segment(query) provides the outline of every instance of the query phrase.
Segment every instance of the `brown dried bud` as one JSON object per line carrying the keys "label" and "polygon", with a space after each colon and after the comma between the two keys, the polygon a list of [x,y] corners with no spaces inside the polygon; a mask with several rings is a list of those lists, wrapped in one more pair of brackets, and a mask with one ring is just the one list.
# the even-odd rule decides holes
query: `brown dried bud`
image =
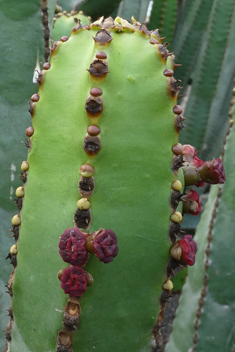
{"label": "brown dried bud", "polygon": [[104,80],[106,76],[109,71],[108,70],[108,66],[106,62],[99,59],[97,60],[93,60],[91,64],[89,69],[87,70],[90,72],[91,78],[92,78],[94,82],[100,82],[104,81]]}
{"label": "brown dried bud", "polygon": [[81,177],[81,179],[79,181],[79,191],[82,197],[88,199],[92,194],[93,193],[95,184],[94,183],[94,178],[92,177]]}
{"label": "brown dried bud", "polygon": [[81,229],[85,229],[85,230],[89,228],[91,221],[91,212],[90,208],[86,210],[82,210],[78,208],[77,209],[74,216],[74,222],[77,227]]}
{"label": "brown dried bud", "polygon": [[59,352],[72,352],[72,333],[69,331],[64,329],[60,331],[59,331],[56,343],[56,351]]}
{"label": "brown dried bud", "polygon": [[69,299],[65,307],[65,310],[63,318],[63,324],[73,330],[76,330],[79,324],[79,322],[80,314],[81,310],[79,302],[75,299]]}
{"label": "brown dried bud", "polygon": [[84,140],[83,147],[84,151],[90,156],[94,156],[98,154],[101,148],[101,145],[100,138],[96,136],[94,137],[90,136],[86,136]]}
{"label": "brown dried bud", "polygon": [[98,117],[102,114],[103,108],[103,102],[102,98],[99,97],[95,97],[89,96],[86,101],[85,109],[86,109],[88,117]]}
{"label": "brown dried bud", "polygon": [[110,32],[105,29],[100,29],[96,34],[96,36],[92,38],[95,40],[96,47],[99,48],[103,47],[108,48],[113,38],[112,37],[110,33]]}
{"label": "brown dried bud", "polygon": [[177,133],[181,132],[179,131],[181,130],[185,127],[184,120],[185,122],[185,118],[181,115],[176,115],[175,118],[174,126]]}

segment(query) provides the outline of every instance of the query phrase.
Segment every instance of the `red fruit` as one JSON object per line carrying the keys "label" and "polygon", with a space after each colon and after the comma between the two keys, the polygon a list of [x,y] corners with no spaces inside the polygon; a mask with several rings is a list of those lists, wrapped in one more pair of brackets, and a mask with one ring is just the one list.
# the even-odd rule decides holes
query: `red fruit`
{"label": "red fruit", "polygon": [[218,158],[211,161],[207,161],[201,166],[198,169],[199,174],[202,180],[205,182],[212,184],[224,183],[226,179],[224,167],[220,158]]}
{"label": "red fruit", "polygon": [[111,230],[104,229],[100,229],[100,230],[95,232],[87,237],[86,245],[88,251],[97,256],[99,260],[105,263],[108,263],[114,260],[112,259],[118,254],[117,237],[115,233]]}
{"label": "red fruit", "polygon": [[70,297],[81,297],[82,295],[86,290],[87,284],[85,270],[71,265],[71,266],[66,268],[63,273],[63,274],[60,279],[61,283],[61,287],[64,291],[65,293],[70,295]]}
{"label": "red fruit", "polygon": [[195,255],[198,249],[197,246],[196,242],[193,239],[191,235],[185,235],[183,239],[179,240],[177,243],[179,247],[180,247],[182,251],[180,259],[183,262],[191,266],[194,265],[195,261]]}
{"label": "red fruit", "polygon": [[86,235],[81,232],[77,227],[72,227],[74,228],[66,229],[60,238],[59,247],[60,248],[59,252],[64,262],[70,263],[70,264],[78,266],[84,266],[86,263],[88,259],[88,255],[86,249]]}
{"label": "red fruit", "polygon": [[201,210],[201,205],[199,201],[199,196],[197,192],[191,189],[190,190],[186,195],[182,197],[183,201],[183,207],[184,213],[188,213],[194,216],[199,214]]}

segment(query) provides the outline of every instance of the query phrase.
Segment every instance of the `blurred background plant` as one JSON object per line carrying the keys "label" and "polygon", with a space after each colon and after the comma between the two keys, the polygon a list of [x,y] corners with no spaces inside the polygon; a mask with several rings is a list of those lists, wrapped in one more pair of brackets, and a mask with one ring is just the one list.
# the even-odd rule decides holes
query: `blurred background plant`
{"label": "blurred background plant", "polygon": [[[178,102],[183,106],[186,126],[180,137],[181,144],[192,144],[197,148],[200,159],[211,160],[220,156],[222,145],[230,123],[232,129],[231,102],[234,82],[235,68],[235,0],[180,0],[176,1],[168,0],[118,0],[111,2],[107,0],[88,0],[84,1],[60,0],[57,5],[55,0],[38,0],[14,2],[10,5],[6,0],[0,0],[0,17],[3,39],[0,44],[2,57],[0,62],[1,82],[0,96],[1,114],[1,168],[2,176],[0,181],[1,193],[0,251],[1,249],[0,264],[2,269],[0,275],[1,296],[0,317],[0,349],[5,346],[4,330],[8,321],[6,314],[11,299],[4,291],[12,268],[5,259],[13,240],[9,236],[10,221],[15,212],[14,193],[19,184],[18,176],[21,162],[27,156],[27,148],[24,148],[26,127],[30,124],[31,118],[27,111],[29,97],[37,91],[35,65],[39,71],[44,60],[48,58],[51,40],[57,40],[61,29],[64,35],[69,35],[74,24],[74,19],[66,12],[75,11],[83,11],[84,15],[80,13],[76,15],[84,25],[101,16],[120,16],[130,20],[133,15],[137,21],[146,23],[149,30],[159,28],[161,34],[169,44],[168,48],[175,53],[177,63],[183,64],[176,69],[175,77],[182,80],[182,97]],[[224,186],[216,186],[210,195],[207,207],[197,233],[199,248],[196,267],[189,269],[189,275],[176,322],[174,328],[173,337],[166,351],[185,351],[192,347],[192,340],[194,335],[194,344],[198,343],[198,351],[232,351],[234,336],[234,304],[231,294],[231,281],[233,276],[231,265],[234,257],[232,250],[232,241],[234,210],[232,199],[234,192],[233,181],[227,181]],[[203,336],[204,326],[212,326],[213,318],[220,329],[219,319],[230,322],[222,328],[223,338],[217,348],[212,327],[211,333],[204,338],[212,348],[200,346],[197,340],[197,331],[199,325],[199,334]],[[225,159],[227,179],[233,180],[234,167],[232,161],[234,148],[231,136],[228,155]],[[184,216],[184,228],[193,234],[201,216],[188,217]],[[185,308],[190,310],[187,326],[189,330],[183,346],[179,341],[179,329],[185,329]],[[208,311],[216,312],[216,315],[204,314],[205,321],[199,323],[204,300],[203,293],[207,295]],[[201,203],[205,204],[209,188],[200,189]],[[175,286],[180,290],[184,281],[182,273],[176,280]],[[214,258],[220,258],[221,267],[209,267],[209,262],[215,262]],[[206,279],[208,274],[212,278],[208,289]],[[207,263],[204,267],[204,253],[206,248]],[[213,236],[213,251],[208,250]],[[58,20],[53,29],[55,11]],[[223,282],[223,291],[221,291],[221,277],[226,278]],[[216,224],[211,234],[211,223]],[[221,232],[226,234],[221,241]],[[214,219],[218,212],[219,221]],[[226,258],[229,249],[229,259]]]}

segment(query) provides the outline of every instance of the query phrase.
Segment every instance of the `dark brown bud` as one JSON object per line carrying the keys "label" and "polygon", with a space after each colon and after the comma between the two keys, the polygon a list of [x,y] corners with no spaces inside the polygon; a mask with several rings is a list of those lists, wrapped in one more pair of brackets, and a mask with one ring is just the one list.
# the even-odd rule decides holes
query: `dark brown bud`
{"label": "dark brown bud", "polygon": [[95,40],[95,43],[98,48],[102,47],[106,47],[107,48],[110,44],[113,38],[112,37],[110,33],[110,32],[105,29],[100,29],[96,34],[96,36],[92,38]]}
{"label": "dark brown bud", "polygon": [[103,102],[101,98],[99,97],[93,97],[91,96],[87,98],[85,108],[87,112],[88,117],[99,117],[101,114],[103,110]]}
{"label": "dark brown bud", "polygon": [[49,62],[45,62],[43,65],[43,69],[46,70],[50,69],[51,65]]}
{"label": "dark brown bud", "polygon": [[97,87],[95,87],[90,90],[90,94],[93,96],[101,96],[103,93],[101,89]]}
{"label": "dark brown bud", "polygon": [[27,128],[25,132],[28,137],[31,137],[32,136],[34,132],[34,128],[31,126]]}
{"label": "dark brown bud", "polygon": [[91,136],[98,136],[96,135],[100,134],[101,131],[99,127],[95,125],[90,125],[87,129],[87,133]]}
{"label": "dark brown bud", "polygon": [[90,156],[94,156],[98,154],[101,148],[101,145],[100,138],[95,136],[95,137],[90,136],[86,136],[84,140],[83,147],[84,151]]}
{"label": "dark brown bud", "polygon": [[166,77],[172,77],[174,73],[174,71],[170,69],[166,69],[163,73]]}
{"label": "dark brown bud", "polygon": [[34,94],[31,96],[31,100],[34,102],[38,102],[40,98],[39,95],[40,94]]}
{"label": "dark brown bud", "polygon": [[182,144],[178,143],[178,144],[172,146],[172,151],[175,155],[179,155],[183,154],[183,148]]}
{"label": "dark brown bud", "polygon": [[175,105],[173,109],[174,114],[181,115],[183,111],[182,107],[179,105]]}
{"label": "dark brown bud", "polygon": [[107,56],[103,51],[99,51],[96,55],[97,60],[98,59],[104,60],[108,57]]}

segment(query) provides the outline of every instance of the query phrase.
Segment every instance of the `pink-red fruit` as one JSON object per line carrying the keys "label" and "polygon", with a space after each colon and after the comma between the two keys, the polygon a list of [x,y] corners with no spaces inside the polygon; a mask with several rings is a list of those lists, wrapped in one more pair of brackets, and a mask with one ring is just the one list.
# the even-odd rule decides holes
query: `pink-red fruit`
{"label": "pink-red fruit", "polygon": [[191,188],[187,194],[182,197],[183,203],[183,209],[184,213],[188,213],[195,216],[199,214],[201,210],[201,205],[199,201],[199,196],[197,192],[192,189]]}
{"label": "pink-red fruit", "polygon": [[85,269],[77,267],[71,265],[71,266],[66,268],[63,273],[63,274],[60,279],[61,283],[61,287],[67,295],[68,293],[70,297],[81,297],[86,290],[87,284]]}
{"label": "pink-red fruit", "polygon": [[195,261],[195,255],[198,249],[197,246],[196,242],[193,239],[191,235],[185,235],[183,239],[179,240],[177,243],[179,247],[180,247],[182,251],[180,259],[183,262],[189,265],[190,266],[194,265]]}
{"label": "pink-red fruit", "polygon": [[105,263],[108,263],[114,260],[112,259],[118,254],[117,237],[115,233],[111,230],[103,229],[101,229],[97,231],[88,236],[86,242],[86,247],[88,251],[97,256],[99,260]]}
{"label": "pink-red fruit", "polygon": [[206,161],[203,165],[199,167],[198,171],[200,176],[204,182],[206,182],[212,184],[224,183],[226,179],[224,167],[220,158],[218,158],[211,161]]}
{"label": "pink-red fruit", "polygon": [[86,235],[81,232],[77,227],[73,227],[73,228],[66,229],[60,238],[59,247],[60,248],[59,253],[61,256],[64,262],[66,262],[76,266],[84,266],[86,263],[88,259],[88,255],[86,249]]}

